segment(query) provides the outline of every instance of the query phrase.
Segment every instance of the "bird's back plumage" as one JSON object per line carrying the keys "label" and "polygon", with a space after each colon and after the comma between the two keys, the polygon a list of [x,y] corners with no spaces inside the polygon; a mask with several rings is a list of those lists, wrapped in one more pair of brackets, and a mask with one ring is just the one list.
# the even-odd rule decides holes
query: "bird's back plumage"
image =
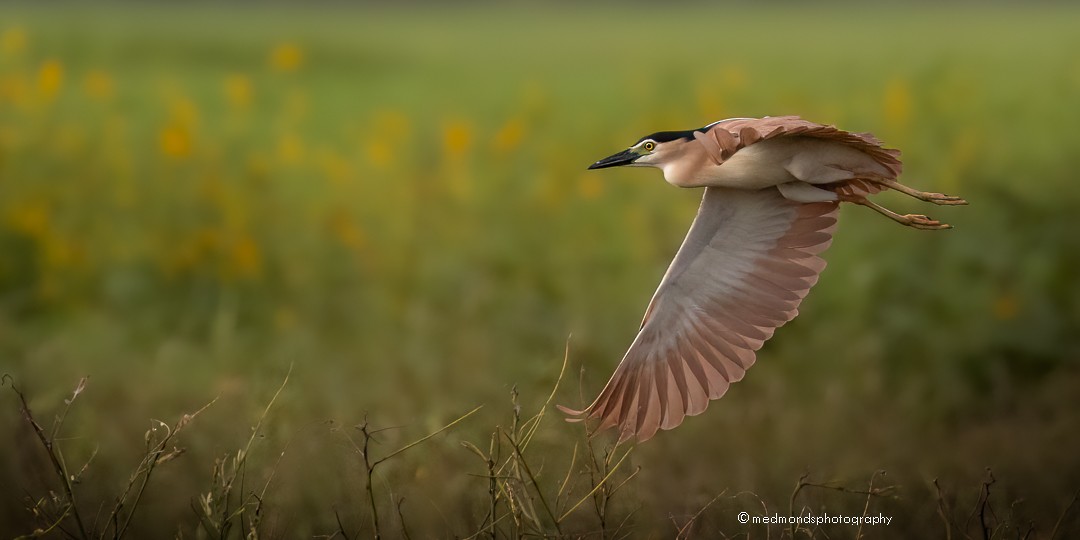
{"label": "bird's back plumage", "polygon": [[711,157],[718,165],[731,158],[739,150],[762,141],[783,137],[806,137],[836,142],[863,152],[888,169],[893,177],[900,176],[902,169],[899,150],[883,148],[881,141],[869,133],[857,133],[845,131],[830,125],[820,124],[808,121],[796,116],[781,116],[758,118],[740,118],[718,121],[694,133],[695,138],[706,147]]}

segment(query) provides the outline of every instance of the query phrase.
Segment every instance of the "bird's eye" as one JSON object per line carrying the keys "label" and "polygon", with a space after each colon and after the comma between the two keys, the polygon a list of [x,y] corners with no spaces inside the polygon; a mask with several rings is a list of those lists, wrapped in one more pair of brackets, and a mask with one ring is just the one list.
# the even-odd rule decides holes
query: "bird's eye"
{"label": "bird's eye", "polygon": [[655,149],[656,145],[654,142],[650,141],[646,141],[643,146],[644,150],[651,152]]}

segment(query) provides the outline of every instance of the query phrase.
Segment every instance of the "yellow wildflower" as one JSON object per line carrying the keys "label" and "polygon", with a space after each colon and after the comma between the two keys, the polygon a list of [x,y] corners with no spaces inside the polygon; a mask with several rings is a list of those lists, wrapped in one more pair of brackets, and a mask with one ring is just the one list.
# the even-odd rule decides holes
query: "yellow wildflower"
{"label": "yellow wildflower", "polygon": [[225,95],[230,106],[239,109],[247,108],[251,104],[253,94],[252,85],[249,77],[239,74],[234,74],[227,77],[224,84]]}
{"label": "yellow wildflower", "polygon": [[373,121],[373,131],[364,143],[364,150],[368,160],[373,165],[382,169],[389,169],[397,159],[398,150],[405,142],[409,135],[411,127],[409,119],[405,114],[396,110],[380,110]]}
{"label": "yellow wildflower", "polygon": [[332,184],[341,185],[348,183],[352,173],[352,169],[348,160],[331,149],[325,149],[318,153],[318,163],[326,177]]}
{"label": "yellow wildflower", "polygon": [[367,243],[367,236],[364,231],[357,226],[348,216],[340,211],[330,218],[330,226],[334,233],[340,243],[351,250],[358,251],[362,249]]}
{"label": "yellow wildflower", "polygon": [[252,278],[257,277],[261,274],[262,258],[261,251],[257,243],[250,235],[245,234],[232,242],[228,255],[228,259],[226,267],[226,274],[231,277],[244,278]]}
{"label": "yellow wildflower", "polygon": [[382,110],[377,115],[374,123],[378,138],[398,140],[404,139],[409,135],[410,129],[410,122],[408,117],[400,111],[394,110]]}
{"label": "yellow wildflower", "polygon": [[297,135],[293,133],[285,133],[279,138],[278,145],[278,154],[282,162],[286,164],[293,165],[300,163],[303,159],[304,155],[304,144],[301,138]]}
{"label": "yellow wildflower", "polygon": [[581,197],[587,200],[594,200],[600,197],[604,192],[605,186],[599,175],[585,174],[580,177],[578,184],[578,190]]}
{"label": "yellow wildflower", "polygon": [[198,106],[189,98],[182,96],[176,96],[169,100],[169,107],[170,117],[173,123],[187,127],[193,127],[198,123],[199,117],[199,113]]}
{"label": "yellow wildflower", "polygon": [[165,127],[161,132],[159,136],[159,143],[161,151],[164,155],[174,158],[184,158],[191,154],[193,146],[192,137],[190,131],[184,127],[174,124]]}
{"label": "yellow wildflower", "polygon": [[445,153],[452,158],[462,158],[468,151],[472,142],[472,132],[470,127],[467,123],[460,121],[456,121],[450,123],[445,126],[443,134],[443,145]]}
{"label": "yellow wildflower", "polygon": [[495,150],[506,153],[511,152],[519,146],[524,136],[524,123],[519,119],[514,118],[507,121],[499,130],[496,134],[492,143]]}
{"label": "yellow wildflower", "polygon": [[17,74],[10,74],[8,75],[0,75],[0,102],[6,101],[15,104],[21,104],[26,102],[30,93],[30,85],[24,76]]}
{"label": "yellow wildflower", "polygon": [[48,231],[51,212],[49,206],[42,202],[28,202],[19,205],[10,210],[7,217],[8,224],[14,230],[28,236],[41,238]]}
{"label": "yellow wildflower", "polygon": [[48,60],[42,64],[38,72],[38,89],[40,93],[46,100],[51,99],[58,93],[61,88],[63,81],[63,66],[56,60]]}
{"label": "yellow wildflower", "polygon": [[282,43],[272,49],[270,57],[270,64],[273,69],[280,72],[292,72],[297,70],[303,63],[303,52],[295,43]]}
{"label": "yellow wildflower", "polygon": [[368,142],[365,149],[368,160],[377,167],[383,169],[389,168],[393,163],[395,159],[395,153],[392,144],[388,141],[380,138],[376,138]]}
{"label": "yellow wildflower", "polygon": [[86,74],[83,81],[83,91],[91,98],[100,101],[105,101],[113,96],[114,87],[112,79],[105,72],[98,70],[93,70]]}
{"label": "yellow wildflower", "polygon": [[4,56],[9,57],[13,57],[20,53],[25,49],[27,38],[25,31],[21,28],[17,27],[13,27],[5,30],[0,36],[0,52]]}
{"label": "yellow wildflower", "polygon": [[912,102],[912,97],[910,88],[906,80],[897,78],[889,82],[886,87],[884,97],[884,111],[886,121],[892,126],[896,128],[902,128],[906,127],[911,116]]}
{"label": "yellow wildflower", "polygon": [[41,246],[42,250],[41,255],[42,263],[46,269],[63,270],[71,267],[76,264],[78,257],[77,249],[73,242],[63,236],[55,234],[47,234],[41,240]]}

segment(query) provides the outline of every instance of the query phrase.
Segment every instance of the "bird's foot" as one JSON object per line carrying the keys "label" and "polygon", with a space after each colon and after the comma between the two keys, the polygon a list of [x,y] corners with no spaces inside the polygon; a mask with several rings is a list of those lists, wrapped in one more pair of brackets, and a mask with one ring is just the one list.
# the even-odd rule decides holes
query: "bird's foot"
{"label": "bird's foot", "polygon": [[892,179],[878,178],[871,177],[866,179],[884,187],[895,190],[926,202],[941,205],[967,205],[967,201],[962,198],[941,193],[929,192],[921,191],[902,184]]}
{"label": "bird's foot", "polygon": [[894,221],[903,225],[918,229],[927,230],[934,230],[951,229],[952,226],[930,218],[924,215],[911,214],[901,215],[883,207],[869,200],[863,196],[839,194],[839,200],[865,206],[885,216]]}
{"label": "bird's foot", "polygon": [[940,193],[925,193],[925,198],[921,199],[938,205],[967,205],[968,203],[965,199],[956,196],[952,196]]}
{"label": "bird's foot", "polygon": [[900,216],[902,219],[901,223],[914,228],[924,230],[936,230],[951,229],[952,226],[930,218],[924,215],[911,214]]}

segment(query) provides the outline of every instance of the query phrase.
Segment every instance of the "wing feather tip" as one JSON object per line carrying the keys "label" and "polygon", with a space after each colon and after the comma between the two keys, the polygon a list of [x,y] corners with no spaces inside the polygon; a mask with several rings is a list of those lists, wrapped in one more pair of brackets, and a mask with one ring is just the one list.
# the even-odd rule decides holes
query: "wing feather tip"
{"label": "wing feather tip", "polygon": [[573,409],[559,404],[555,404],[557,409],[566,416],[565,421],[571,423],[578,423],[587,420],[592,412],[590,407],[580,410]]}

